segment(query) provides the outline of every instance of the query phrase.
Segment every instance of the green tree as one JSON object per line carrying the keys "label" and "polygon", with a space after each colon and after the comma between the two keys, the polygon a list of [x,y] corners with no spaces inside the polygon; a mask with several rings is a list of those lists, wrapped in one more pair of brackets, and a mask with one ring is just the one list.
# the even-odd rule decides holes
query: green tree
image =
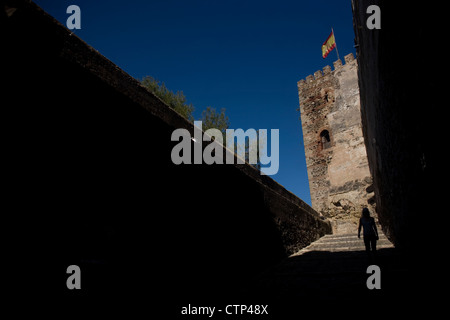
{"label": "green tree", "polygon": [[203,130],[205,131],[209,129],[214,128],[220,130],[224,136],[225,138],[226,129],[230,128],[229,127],[229,120],[228,116],[225,115],[225,110],[223,107],[220,112],[220,113],[216,111],[216,109],[211,107],[207,107],[202,113],[202,122]]}
{"label": "green tree", "polygon": [[173,109],[187,119],[192,122],[194,119],[192,114],[194,110],[193,104],[186,104],[186,98],[181,90],[175,93],[167,88],[163,82],[161,82],[150,76],[146,76],[141,80],[141,84],[149,91],[158,97]]}
{"label": "green tree", "polygon": [[226,146],[226,129],[228,129],[230,124],[228,116],[225,115],[225,110],[223,107],[220,112],[220,113],[216,111],[216,109],[208,106],[202,113],[202,127],[203,131],[205,131],[212,128],[217,129],[222,132],[223,140],[223,145]]}

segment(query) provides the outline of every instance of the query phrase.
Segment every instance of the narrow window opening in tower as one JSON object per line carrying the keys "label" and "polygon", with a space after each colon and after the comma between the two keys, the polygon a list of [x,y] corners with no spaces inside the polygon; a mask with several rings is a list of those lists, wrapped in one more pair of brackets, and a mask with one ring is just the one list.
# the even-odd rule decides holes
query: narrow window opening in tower
{"label": "narrow window opening in tower", "polygon": [[329,130],[323,130],[320,134],[321,143],[322,145],[322,149],[326,149],[331,147],[331,142],[330,135],[328,131]]}

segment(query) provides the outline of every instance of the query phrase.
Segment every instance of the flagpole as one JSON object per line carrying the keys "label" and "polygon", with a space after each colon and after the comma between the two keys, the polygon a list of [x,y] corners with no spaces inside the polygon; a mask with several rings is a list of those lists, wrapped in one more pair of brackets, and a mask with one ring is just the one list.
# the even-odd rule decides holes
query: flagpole
{"label": "flagpole", "polygon": [[337,55],[337,59],[340,60],[338,51],[336,38],[335,35],[333,28],[330,29],[332,29],[332,33],[335,39],[335,47]]}

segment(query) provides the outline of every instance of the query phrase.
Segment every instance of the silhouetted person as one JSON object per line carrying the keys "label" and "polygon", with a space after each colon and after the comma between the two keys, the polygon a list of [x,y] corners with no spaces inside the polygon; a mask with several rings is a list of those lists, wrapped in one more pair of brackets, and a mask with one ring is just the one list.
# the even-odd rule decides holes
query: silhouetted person
{"label": "silhouetted person", "polygon": [[376,249],[376,242],[379,238],[377,228],[375,222],[375,218],[371,217],[368,208],[364,208],[362,211],[362,215],[359,222],[358,233],[358,238],[360,238],[361,228],[363,228],[363,237],[366,250],[370,260],[371,258],[371,252],[375,257]]}

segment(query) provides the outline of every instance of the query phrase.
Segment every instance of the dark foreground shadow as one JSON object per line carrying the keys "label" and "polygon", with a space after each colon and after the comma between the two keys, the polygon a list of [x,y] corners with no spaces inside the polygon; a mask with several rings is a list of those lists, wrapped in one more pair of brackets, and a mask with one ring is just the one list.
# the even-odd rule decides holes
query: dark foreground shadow
{"label": "dark foreground shadow", "polygon": [[[373,315],[386,314],[386,310],[391,310],[392,314],[406,315],[416,311],[426,309],[426,297],[429,285],[427,281],[428,273],[427,268],[409,255],[394,248],[378,250],[377,256],[370,261],[365,251],[336,252],[320,251],[312,251],[299,256],[290,257],[275,267],[262,274],[247,287],[246,294],[261,301],[270,301],[272,313],[281,316],[303,315],[308,311],[315,310],[316,314],[343,315],[358,312],[366,310],[366,314]],[[380,269],[380,289],[369,289],[367,282],[373,283],[373,273],[367,270],[370,265],[377,265]]]}
{"label": "dark foreground shadow", "polygon": [[[277,265],[255,276],[241,277],[231,276],[224,268],[216,272],[209,270],[206,264],[203,270],[194,269],[189,267],[195,261],[190,261],[187,256],[174,254],[172,258],[167,260],[156,260],[152,263],[146,264],[130,263],[122,266],[124,270],[109,267],[100,261],[84,261],[84,266],[90,273],[84,275],[84,283],[89,283],[89,276],[105,283],[99,291],[85,286],[80,294],[72,291],[65,299],[69,309],[75,306],[84,313],[105,315],[125,312],[129,316],[155,313],[164,315],[164,318],[195,319],[209,318],[209,314],[182,314],[187,310],[193,311],[200,307],[216,308],[213,319],[242,319],[253,318],[255,314],[235,312],[227,315],[226,311],[238,310],[233,306],[259,306],[260,313],[265,308],[268,314],[264,314],[264,319],[280,319],[301,318],[307,315],[324,316],[348,315],[352,318],[360,317],[361,311],[366,314],[365,318],[375,318],[381,315],[409,315],[419,311],[427,310],[427,297],[430,291],[427,285],[428,272],[414,265],[414,260],[407,255],[395,249],[379,249],[375,263],[380,269],[380,289],[368,289],[367,280],[373,275],[366,272],[370,264],[364,251],[343,252],[312,252],[288,258]],[[124,281],[123,277],[132,281]]]}

